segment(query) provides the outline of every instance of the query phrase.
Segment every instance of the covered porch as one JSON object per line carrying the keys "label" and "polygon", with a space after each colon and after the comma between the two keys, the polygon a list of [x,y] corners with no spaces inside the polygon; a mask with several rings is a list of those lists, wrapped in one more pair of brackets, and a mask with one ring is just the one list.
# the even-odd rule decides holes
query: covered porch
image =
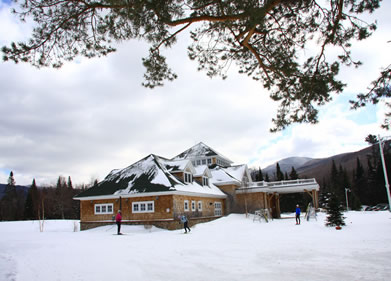
{"label": "covered porch", "polygon": [[319,200],[318,196],[319,190],[319,185],[314,178],[311,179],[303,179],[282,181],[268,182],[263,181],[259,182],[251,182],[246,186],[236,189],[236,195],[238,199],[238,204],[248,212],[252,212],[256,209],[268,209],[273,218],[281,218],[280,199],[280,195],[284,194],[305,193],[311,196],[313,206],[317,209],[319,206]]}

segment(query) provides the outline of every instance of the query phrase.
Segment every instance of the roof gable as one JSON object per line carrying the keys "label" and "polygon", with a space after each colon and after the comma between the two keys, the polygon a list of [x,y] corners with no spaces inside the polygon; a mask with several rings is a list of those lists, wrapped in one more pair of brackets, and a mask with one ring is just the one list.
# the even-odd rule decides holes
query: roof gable
{"label": "roof gable", "polygon": [[157,161],[158,157],[152,154],[121,170],[114,170],[107,175],[106,178],[95,186],[83,192],[75,197],[83,197],[104,195],[125,194],[141,192],[146,192],[167,191],[172,190],[175,184],[180,184],[180,182],[165,169],[162,169],[159,162]]}
{"label": "roof gable", "polygon": [[194,174],[195,177],[200,177],[205,176],[209,178],[213,177],[212,176],[212,175],[209,169],[206,165],[202,166],[199,166],[195,167],[196,172]]}
{"label": "roof gable", "polygon": [[188,171],[194,174],[196,171],[190,160],[171,160],[161,159],[160,161],[165,167],[169,172],[181,172]]}
{"label": "roof gable", "polygon": [[234,163],[226,157],[216,151],[202,142],[201,142],[172,158],[172,160],[187,159],[195,159],[201,157],[206,157],[215,156],[219,157],[223,159],[229,163]]}
{"label": "roof gable", "polygon": [[[174,161],[171,161],[152,154],[125,168],[120,170],[114,170],[107,175],[106,178],[95,186],[74,197],[80,199],[85,197],[102,196],[110,196],[112,195],[121,196],[140,193],[156,192],[179,191],[225,196],[216,186],[212,185],[206,187],[202,186],[195,182],[189,183],[183,183],[170,173],[166,166],[167,163],[171,163]],[[195,170],[190,161],[186,160],[187,164],[182,163],[178,167],[185,169],[183,170],[192,169],[195,173]]]}

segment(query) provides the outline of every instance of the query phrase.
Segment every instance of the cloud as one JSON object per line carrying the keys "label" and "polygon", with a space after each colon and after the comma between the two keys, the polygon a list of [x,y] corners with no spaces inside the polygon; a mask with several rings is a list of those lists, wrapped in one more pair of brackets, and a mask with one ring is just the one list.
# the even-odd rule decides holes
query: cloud
{"label": "cloud", "polygon": [[[74,183],[88,183],[94,178],[103,179],[112,169],[125,167],[152,153],[166,157],[173,157],[195,144],[202,141],[235,162],[264,167],[282,158],[294,156],[324,157],[361,148],[366,145],[363,139],[367,134],[379,131],[379,108],[363,109],[359,111],[349,111],[346,101],[355,95],[353,89],[322,109],[320,123],[315,126],[305,124],[293,126],[286,131],[273,134],[269,133],[271,118],[275,115],[277,104],[271,101],[268,94],[259,83],[245,76],[237,74],[235,67],[231,69],[227,80],[211,79],[201,72],[197,72],[195,63],[187,59],[186,48],[187,38],[181,37],[177,45],[166,51],[169,64],[180,75],[177,80],[153,91],[141,86],[144,70],[140,58],[148,54],[148,45],[137,41],[120,44],[116,53],[104,58],[87,60],[82,58],[67,64],[59,70],[47,69],[36,69],[26,64],[0,63],[0,182],[7,182],[9,172],[13,170],[18,184],[31,184],[33,178],[37,179],[38,184],[55,183],[59,175],[72,177]],[[22,40],[29,29],[17,22],[4,7],[0,5],[0,44],[4,45],[13,40]],[[357,88],[365,87],[370,80],[365,64],[362,69],[345,71],[342,75],[355,86],[366,76],[368,80]],[[375,52],[363,52],[363,58],[374,65],[370,72],[376,72],[385,59],[377,48]],[[367,122],[362,122],[362,116],[368,113],[376,116]]]}

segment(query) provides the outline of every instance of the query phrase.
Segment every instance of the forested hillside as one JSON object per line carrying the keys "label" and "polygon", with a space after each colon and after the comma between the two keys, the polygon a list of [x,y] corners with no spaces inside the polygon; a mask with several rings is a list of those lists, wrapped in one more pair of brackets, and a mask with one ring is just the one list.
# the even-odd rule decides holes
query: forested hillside
{"label": "forested hillside", "polygon": [[[378,140],[376,136],[370,135],[366,139],[370,146],[357,152],[345,153],[321,159],[313,159],[306,161],[302,161],[304,165],[291,166],[289,171],[286,165],[281,166],[278,161],[273,172],[268,166],[268,172],[265,174],[261,168],[252,171],[253,180],[263,180],[267,181],[286,180],[301,178],[315,178],[320,186],[320,199],[321,203],[325,203],[328,193],[336,193],[340,202],[346,205],[346,195],[347,195],[349,208],[358,209],[363,205],[375,205],[379,203],[387,203],[388,201],[385,185],[385,181]],[[305,205],[310,201],[310,197],[305,194],[297,194],[293,195],[285,195],[281,196],[281,207],[282,211],[293,211],[295,202]],[[391,175],[391,142],[389,141],[383,144],[384,156],[387,169],[387,174]],[[289,159],[295,159],[296,163],[299,157],[290,157]]]}

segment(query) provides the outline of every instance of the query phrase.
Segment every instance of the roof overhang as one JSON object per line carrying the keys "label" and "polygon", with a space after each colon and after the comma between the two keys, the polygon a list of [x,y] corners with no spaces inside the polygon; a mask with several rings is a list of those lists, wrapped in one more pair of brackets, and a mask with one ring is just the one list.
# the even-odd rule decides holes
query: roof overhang
{"label": "roof overhang", "polygon": [[271,193],[287,194],[296,193],[302,193],[309,192],[314,190],[319,191],[320,186],[316,183],[310,183],[306,184],[297,185],[283,186],[271,186],[257,187],[241,188],[236,191],[238,194],[249,193],[258,193],[256,192]]}
{"label": "roof overhang", "polygon": [[129,198],[145,197],[156,196],[177,195],[190,196],[194,196],[208,198],[225,198],[228,196],[224,194],[221,195],[195,192],[181,191],[164,191],[162,192],[138,193],[135,193],[123,195],[103,195],[95,196],[83,197],[79,198],[77,197],[73,197],[74,200],[78,200],[82,201],[93,200],[110,199]]}

